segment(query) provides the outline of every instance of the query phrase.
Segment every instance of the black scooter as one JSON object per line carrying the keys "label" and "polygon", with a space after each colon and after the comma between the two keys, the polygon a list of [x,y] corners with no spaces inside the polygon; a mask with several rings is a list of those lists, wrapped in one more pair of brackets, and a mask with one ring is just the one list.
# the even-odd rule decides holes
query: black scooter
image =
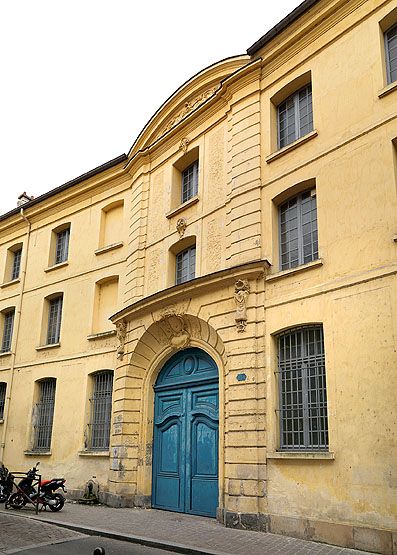
{"label": "black scooter", "polygon": [[[61,510],[65,503],[65,497],[60,493],[55,493],[56,489],[61,489],[66,492],[64,485],[66,479],[62,478],[56,478],[49,480],[39,480],[39,476],[37,472],[37,467],[40,463],[36,463],[36,466],[29,470],[24,478],[17,484],[17,491],[8,498],[6,505],[16,509],[20,509],[25,506],[28,502],[41,504],[44,509],[48,506],[52,511],[56,512]],[[36,489],[35,485],[40,487]]]}

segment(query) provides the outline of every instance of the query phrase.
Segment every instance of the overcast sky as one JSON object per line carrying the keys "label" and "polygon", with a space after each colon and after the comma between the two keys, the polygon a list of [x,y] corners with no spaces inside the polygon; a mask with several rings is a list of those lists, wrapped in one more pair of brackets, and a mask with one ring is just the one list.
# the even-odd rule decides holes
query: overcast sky
{"label": "overcast sky", "polygon": [[37,196],[121,154],[126,153],[143,126],[168,96],[186,80],[205,67],[223,58],[245,52],[248,47],[298,5],[300,0],[280,0],[276,2],[251,0],[243,2],[218,0],[194,2],[175,0],[161,1],[106,0],[3,0],[0,4],[0,60],[1,75],[0,98],[0,149],[1,157],[0,192],[0,214],[15,207],[18,194],[24,191]]}

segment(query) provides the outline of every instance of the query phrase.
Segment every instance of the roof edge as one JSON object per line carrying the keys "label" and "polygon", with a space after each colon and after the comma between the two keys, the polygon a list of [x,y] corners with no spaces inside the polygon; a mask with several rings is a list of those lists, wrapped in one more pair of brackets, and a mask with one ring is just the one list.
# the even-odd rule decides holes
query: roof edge
{"label": "roof edge", "polygon": [[259,39],[251,46],[247,50],[248,55],[252,56],[258,52],[262,47],[268,43],[302,15],[310,9],[314,5],[320,1],[318,0],[305,0],[300,4],[291,12]]}
{"label": "roof edge", "polygon": [[127,160],[127,156],[124,153],[95,168],[43,194],[20,206],[15,208],[8,212],[0,216],[0,221],[3,221],[10,217],[19,213],[21,208],[26,209],[51,197],[90,178]]}

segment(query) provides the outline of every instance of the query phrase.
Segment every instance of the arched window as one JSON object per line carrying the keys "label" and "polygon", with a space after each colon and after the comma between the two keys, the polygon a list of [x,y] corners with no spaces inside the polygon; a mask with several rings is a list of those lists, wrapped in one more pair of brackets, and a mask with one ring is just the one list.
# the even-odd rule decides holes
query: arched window
{"label": "arched window", "polygon": [[387,79],[388,85],[396,81],[397,81],[397,23],[390,28],[386,32],[384,36],[385,38],[385,49],[386,61]]}
{"label": "arched window", "polygon": [[51,446],[51,442],[55,401],[56,382],[56,378],[47,378],[38,382],[38,401],[35,406],[34,424],[33,426],[34,430],[33,451],[49,451]]}
{"label": "arched window", "polygon": [[322,324],[286,330],[278,335],[278,372],[279,394],[280,436],[280,450],[328,450],[327,402],[325,360]]}
{"label": "arched window", "polygon": [[89,430],[88,437],[88,450],[106,450],[109,448],[111,423],[112,405],[113,371],[109,370],[103,370],[92,375],[93,380],[92,395],[90,399],[90,421],[88,426]]}

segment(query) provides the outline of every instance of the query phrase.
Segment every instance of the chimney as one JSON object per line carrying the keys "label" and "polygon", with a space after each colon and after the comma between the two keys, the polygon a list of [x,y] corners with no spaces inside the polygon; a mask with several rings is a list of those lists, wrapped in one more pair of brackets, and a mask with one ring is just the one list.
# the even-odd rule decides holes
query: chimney
{"label": "chimney", "polygon": [[17,207],[21,206],[25,204],[34,199],[34,196],[30,196],[25,192],[24,192],[18,196]]}

